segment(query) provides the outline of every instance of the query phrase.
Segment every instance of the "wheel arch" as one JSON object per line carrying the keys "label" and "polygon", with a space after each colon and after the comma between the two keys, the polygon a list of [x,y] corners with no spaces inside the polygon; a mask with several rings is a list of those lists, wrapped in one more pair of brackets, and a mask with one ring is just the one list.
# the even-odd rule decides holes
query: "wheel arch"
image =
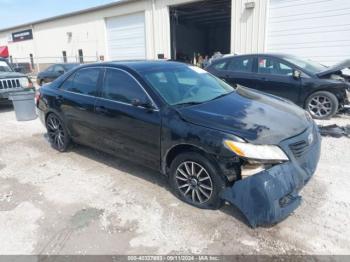
{"label": "wheel arch", "polygon": [[303,107],[305,110],[307,106],[307,102],[310,97],[314,94],[318,92],[327,92],[333,94],[337,99],[339,103],[341,102],[338,96],[337,92],[332,92],[334,91],[329,88],[320,88],[322,89],[318,89],[314,90],[306,95],[303,102]]}
{"label": "wheel arch", "polygon": [[[172,146],[166,153],[162,160],[162,164],[161,169],[163,174],[167,175],[170,168],[170,166],[173,160],[180,154],[188,152],[195,152],[200,154],[208,159],[216,167],[218,171],[222,171],[219,165],[215,159],[215,157],[203,148],[199,146],[187,143],[180,143],[182,144],[177,144]],[[220,174],[223,178],[227,179],[227,177],[220,172]]]}
{"label": "wheel arch", "polygon": [[44,121],[45,119],[45,124],[46,126],[46,122],[49,115],[52,114],[56,115],[62,122],[66,129],[70,137],[71,135],[72,137],[72,134],[66,123],[64,118],[55,110],[54,110],[51,109],[46,112],[45,111]]}

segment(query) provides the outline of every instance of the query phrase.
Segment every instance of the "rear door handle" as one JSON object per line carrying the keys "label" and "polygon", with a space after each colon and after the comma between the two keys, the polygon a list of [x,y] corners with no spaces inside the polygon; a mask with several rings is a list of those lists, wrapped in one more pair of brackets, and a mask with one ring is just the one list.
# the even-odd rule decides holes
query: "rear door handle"
{"label": "rear door handle", "polygon": [[97,113],[105,114],[108,113],[108,109],[102,106],[97,106],[99,107],[95,107],[97,108],[95,109]]}
{"label": "rear door handle", "polygon": [[267,81],[269,80],[265,77],[261,77],[263,78],[261,78],[259,79],[263,81]]}
{"label": "rear door handle", "polygon": [[84,107],[78,107],[76,108],[82,111],[87,111],[88,109]]}
{"label": "rear door handle", "polygon": [[62,104],[64,100],[63,96],[59,95],[58,94],[55,98],[57,102],[61,104],[61,102]]}

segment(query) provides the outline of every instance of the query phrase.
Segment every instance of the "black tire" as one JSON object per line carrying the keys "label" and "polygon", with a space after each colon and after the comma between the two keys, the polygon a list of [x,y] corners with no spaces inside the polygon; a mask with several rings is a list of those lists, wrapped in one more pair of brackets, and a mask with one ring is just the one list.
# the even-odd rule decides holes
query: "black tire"
{"label": "black tire", "polygon": [[319,91],[312,94],[308,97],[306,101],[305,108],[311,115],[313,118],[318,119],[328,119],[335,115],[337,113],[339,105],[339,102],[337,98],[334,94],[327,91]]}
{"label": "black tire", "polygon": [[56,114],[52,113],[50,113],[47,117],[46,121],[46,125],[49,141],[52,147],[58,151],[63,152],[67,151],[68,148],[71,142],[71,140],[66,128],[63,122]]}
{"label": "black tire", "polygon": [[[219,195],[225,187],[225,181],[218,173],[217,169],[213,163],[201,154],[194,152],[189,152],[187,153],[183,153],[177,156],[171,163],[169,177],[169,183],[173,192],[178,198],[187,203],[196,207],[206,209],[219,209],[223,202]],[[190,176],[187,178],[178,171],[180,167],[182,171],[188,169],[184,166],[185,162],[189,166],[191,162],[196,164],[192,173],[199,174],[198,176]],[[204,179],[208,175],[211,179]],[[186,184],[189,184],[189,186],[182,187]],[[208,190],[209,186],[213,190]],[[190,169],[189,171],[192,171],[192,165]],[[201,168],[205,169],[200,172]],[[194,201],[193,198],[193,193],[194,195]]]}

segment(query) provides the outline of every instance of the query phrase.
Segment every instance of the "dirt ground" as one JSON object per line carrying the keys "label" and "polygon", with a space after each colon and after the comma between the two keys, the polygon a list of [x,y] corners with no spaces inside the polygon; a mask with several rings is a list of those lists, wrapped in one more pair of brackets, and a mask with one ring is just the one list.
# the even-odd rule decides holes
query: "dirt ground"
{"label": "dirt ground", "polygon": [[[75,146],[67,153],[62,154],[52,150],[45,137],[45,130],[39,120],[17,123],[11,107],[0,107],[0,254],[217,254],[350,254],[350,138],[324,138],[322,142],[322,154],[318,169],[313,178],[301,193],[303,197],[302,205],[285,220],[275,226],[253,229],[248,226],[243,216],[233,207],[228,205],[217,211],[200,210],[183,203],[171,194],[163,177],[157,173],[131,163],[82,146]],[[350,124],[350,116],[342,116],[322,123]]]}

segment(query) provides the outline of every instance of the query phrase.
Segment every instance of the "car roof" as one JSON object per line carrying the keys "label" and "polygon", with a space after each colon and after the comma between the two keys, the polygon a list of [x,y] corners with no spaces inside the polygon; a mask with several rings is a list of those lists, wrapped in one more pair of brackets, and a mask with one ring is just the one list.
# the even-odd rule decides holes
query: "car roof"
{"label": "car roof", "polygon": [[53,66],[58,65],[63,65],[61,66],[68,65],[79,65],[79,63],[75,63],[71,62],[69,63],[58,63],[52,64]]}
{"label": "car roof", "polygon": [[238,57],[253,56],[272,56],[280,58],[287,57],[293,56],[292,55],[285,53],[279,53],[267,52],[265,53],[250,53],[237,55],[231,54],[233,55],[225,55],[225,56],[215,60],[214,61],[222,60],[234,57]]}
{"label": "car roof", "polygon": [[135,71],[140,72],[151,70],[164,69],[178,67],[186,66],[186,64],[179,62],[170,61],[166,60],[130,60],[126,61],[115,61],[109,62],[97,63],[86,65],[87,67],[90,66],[104,66],[121,67],[128,68]]}

